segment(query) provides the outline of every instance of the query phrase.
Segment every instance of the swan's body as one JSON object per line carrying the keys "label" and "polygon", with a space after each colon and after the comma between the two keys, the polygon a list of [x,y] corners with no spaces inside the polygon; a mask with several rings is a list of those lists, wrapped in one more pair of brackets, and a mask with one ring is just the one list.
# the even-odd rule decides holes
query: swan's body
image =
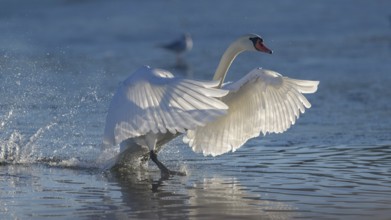
{"label": "swan's body", "polygon": [[213,121],[225,114],[226,114],[228,107],[218,99],[229,92],[223,90],[214,88],[218,86],[219,81],[198,81],[174,77],[170,72],[160,69],[153,69],[146,66],[141,68],[121,83],[111,102],[107,115],[103,142],[105,148],[121,144],[120,154],[116,159],[115,164],[125,165],[131,162],[129,158],[138,157],[149,152],[151,157],[159,166],[164,167],[156,158],[156,152],[160,150],[160,146],[170,140],[178,133],[183,133],[187,130],[195,129],[198,126],[204,126],[209,122]]}
{"label": "swan's body", "polygon": [[[205,155],[219,155],[229,151],[234,151],[245,143],[249,139],[267,133],[279,133],[288,129],[305,110],[311,106],[309,102],[302,94],[307,93],[314,93],[317,89],[318,81],[299,80],[287,78],[273,71],[256,68],[238,81],[226,86],[221,90],[211,88],[215,86],[221,88],[229,67],[237,55],[244,51],[258,51],[270,53],[273,52],[264,46],[262,38],[252,33],[241,37],[230,45],[223,55],[215,74],[213,82],[196,83],[200,86],[191,90],[182,89],[182,95],[191,97],[196,91],[198,100],[210,104],[209,108],[197,109],[179,109],[169,104],[172,97],[181,97],[174,92],[183,81],[179,80],[175,83],[154,77],[145,77],[141,80],[139,71],[127,79],[117,91],[110,106],[106,122],[104,142],[112,145],[121,144],[121,153],[116,162],[117,166],[123,164],[133,155],[137,155],[133,151],[134,147],[144,149],[144,158],[148,158],[148,151],[150,151],[150,157],[156,162],[153,153],[159,150],[161,146],[181,133],[186,133],[184,139],[192,148],[196,152],[201,152]],[[162,92],[157,92],[161,86],[174,87],[175,89],[167,90],[168,99],[159,99],[159,103],[147,95],[155,96]],[[167,113],[172,115],[186,112],[186,116],[177,117],[164,123]],[[170,171],[160,164],[156,163],[163,172]],[[170,75],[169,79],[174,79],[167,71],[158,70],[165,74]],[[134,102],[139,102],[139,107],[134,107]],[[149,107],[152,103],[153,109]]]}

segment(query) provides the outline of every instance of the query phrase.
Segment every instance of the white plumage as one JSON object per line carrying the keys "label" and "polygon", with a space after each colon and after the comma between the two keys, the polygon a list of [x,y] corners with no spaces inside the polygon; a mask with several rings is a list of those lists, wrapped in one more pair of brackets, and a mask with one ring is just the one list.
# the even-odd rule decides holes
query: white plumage
{"label": "white plumage", "polygon": [[285,131],[292,125],[293,125],[300,114],[305,112],[305,108],[310,108],[311,105],[302,93],[314,93],[317,89],[319,81],[310,81],[298,80],[285,77],[274,71],[257,68],[253,70],[237,82],[224,86],[223,89],[230,90],[229,94],[221,99],[229,108],[228,113],[203,127],[199,127],[194,130],[188,131],[184,139],[195,152],[201,152],[205,155],[209,155],[216,156],[230,151],[234,151],[243,145],[248,139],[259,136],[260,134],[275,133],[280,133]]}
{"label": "white plumage", "polygon": [[188,129],[193,129],[199,126],[203,126],[208,122],[216,119],[216,118],[225,114],[228,108],[224,103],[214,97],[225,96],[229,91],[213,88],[218,85],[219,81],[198,81],[174,77],[170,72],[160,69],[154,69],[146,66],[141,68],[121,83],[111,102],[107,116],[104,137],[104,144],[112,146],[119,144],[126,139],[142,136],[151,133],[156,134],[169,132],[174,134],[178,132],[184,133]]}

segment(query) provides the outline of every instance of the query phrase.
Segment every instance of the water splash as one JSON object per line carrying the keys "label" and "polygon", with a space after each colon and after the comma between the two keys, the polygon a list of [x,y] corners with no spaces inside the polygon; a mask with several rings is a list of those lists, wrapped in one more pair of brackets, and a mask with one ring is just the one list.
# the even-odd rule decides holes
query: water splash
{"label": "water splash", "polygon": [[26,144],[24,145],[23,150],[19,159],[19,162],[22,163],[30,163],[35,161],[39,159],[39,155],[36,154],[36,144],[35,144],[40,137],[42,137],[44,133],[52,128],[52,127],[57,124],[53,122],[43,127],[38,129],[28,140]]}
{"label": "water splash", "polygon": [[23,137],[19,132],[15,131],[11,134],[11,135],[9,139],[3,143],[4,142],[1,142],[0,161],[0,163],[6,163],[12,161],[18,161],[20,157],[20,148]]}
{"label": "water splash", "polygon": [[31,163],[35,162],[40,159],[39,154],[36,154],[36,143],[39,138],[47,131],[51,129],[56,123],[51,123],[38,129],[32,136],[26,139],[24,135],[22,135],[19,131],[15,130],[13,131],[8,139],[4,141],[2,139],[0,142],[1,147],[0,156],[0,163],[4,163],[21,164]]}
{"label": "water splash", "polygon": [[[100,87],[100,80],[105,74],[99,74],[94,69],[88,68],[88,72],[84,72],[67,64],[77,62],[72,58],[64,57],[58,54],[52,56],[39,54],[29,57],[12,53],[0,60],[2,71],[0,86],[0,93],[7,94],[12,90],[12,95],[4,95],[0,97],[0,164],[22,164],[41,163],[55,166],[78,167],[96,167],[96,158],[100,151],[99,145],[104,124],[103,120],[108,99],[112,96],[103,91]],[[88,77],[90,73],[94,77]]]}
{"label": "water splash", "polygon": [[5,115],[4,119],[2,119],[0,124],[0,128],[2,131],[5,126],[10,120],[13,114],[13,110],[10,110],[6,116]]}

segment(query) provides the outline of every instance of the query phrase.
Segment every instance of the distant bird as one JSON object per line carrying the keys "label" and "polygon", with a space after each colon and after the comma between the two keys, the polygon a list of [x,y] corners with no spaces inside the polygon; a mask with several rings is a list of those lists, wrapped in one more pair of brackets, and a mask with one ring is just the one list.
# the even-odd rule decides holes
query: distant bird
{"label": "distant bird", "polygon": [[106,121],[104,140],[105,145],[110,146],[120,144],[121,150],[115,161],[114,166],[122,166],[130,163],[133,158],[145,162],[149,157],[157,164],[163,176],[167,176],[181,173],[171,171],[158,161],[156,154],[164,144],[180,134],[185,133],[184,141],[196,152],[201,152],[205,155],[215,156],[238,149],[251,138],[270,133],[281,133],[287,130],[306,109],[312,106],[303,94],[316,92],[319,81],[299,80],[285,77],[274,71],[256,68],[236,82],[222,86],[228,70],[231,64],[238,54],[244,51],[256,51],[270,54],[273,52],[265,46],[262,38],[254,34],[247,34],[239,38],[231,44],[222,56],[212,82],[203,82],[174,78],[170,72],[145,67],[135,73],[123,82],[114,96],[110,105]]}
{"label": "distant bird", "polygon": [[180,63],[182,59],[182,55],[186,52],[190,51],[192,49],[193,45],[193,41],[190,34],[188,33],[184,33],[180,38],[175,40],[172,42],[166,44],[162,44],[158,46],[176,54],[177,62],[178,63]]}

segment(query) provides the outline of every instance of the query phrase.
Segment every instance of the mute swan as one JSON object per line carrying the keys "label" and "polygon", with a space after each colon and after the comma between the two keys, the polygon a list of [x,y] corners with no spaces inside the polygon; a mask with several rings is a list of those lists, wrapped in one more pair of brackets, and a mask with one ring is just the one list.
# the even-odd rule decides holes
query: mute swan
{"label": "mute swan", "polygon": [[182,54],[191,50],[193,46],[193,42],[190,34],[188,33],[184,33],[180,38],[172,42],[166,44],[160,45],[160,47],[175,53],[177,57],[177,62],[179,63]]}
{"label": "mute swan", "polygon": [[[124,81],[114,96],[109,108],[106,123],[104,138],[104,143],[109,146],[121,144],[121,152],[115,160],[114,166],[124,166],[133,158],[142,158],[144,162],[150,157],[158,166],[164,176],[183,173],[170,171],[161,163],[157,159],[156,154],[163,145],[181,133],[185,133],[184,142],[189,144],[193,151],[214,156],[238,149],[248,140],[261,134],[274,133],[281,133],[288,129],[305,109],[312,107],[303,94],[316,92],[319,81],[314,81],[293,79],[285,77],[274,71],[257,68],[251,71],[241,79],[234,83],[222,86],[229,67],[238,54],[244,51],[257,51],[271,54],[273,52],[265,46],[262,38],[254,34],[247,34],[239,38],[230,45],[223,55],[217,69],[212,82],[201,82],[174,78],[169,72],[145,67],[141,69]],[[181,105],[175,104],[175,99],[181,99]],[[197,105],[191,101],[197,101]]]}

